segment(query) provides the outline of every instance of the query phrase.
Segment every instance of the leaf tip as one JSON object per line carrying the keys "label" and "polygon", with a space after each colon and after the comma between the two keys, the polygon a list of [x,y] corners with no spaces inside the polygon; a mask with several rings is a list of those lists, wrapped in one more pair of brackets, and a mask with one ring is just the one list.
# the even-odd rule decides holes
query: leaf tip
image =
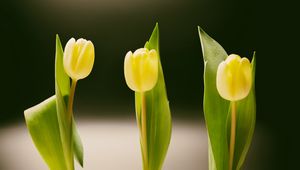
{"label": "leaf tip", "polygon": [[59,34],[56,34],[56,41],[59,42],[60,42]]}
{"label": "leaf tip", "polygon": [[252,60],[255,60],[256,56],[256,51],[253,51],[253,55]]}
{"label": "leaf tip", "polygon": [[199,26],[198,27],[198,32],[201,40],[201,36],[203,35],[207,35],[205,31]]}
{"label": "leaf tip", "polygon": [[206,63],[206,59],[207,60],[205,57],[204,54],[205,48],[204,50],[204,45],[203,38],[205,37],[202,37],[207,35],[203,29],[199,26],[198,27],[198,32],[201,46],[202,50],[203,58]]}
{"label": "leaf tip", "polygon": [[145,44],[145,47],[149,49],[157,49],[155,50],[159,51],[159,30],[158,23],[156,23],[156,24],[149,39],[148,43]]}
{"label": "leaf tip", "polygon": [[201,31],[203,31],[201,27],[199,26],[197,26],[199,34]]}
{"label": "leaf tip", "polygon": [[254,51],[253,54],[251,63],[254,65],[256,64],[256,51]]}
{"label": "leaf tip", "polygon": [[43,107],[41,107],[47,104],[49,104],[55,101],[56,97],[54,94],[53,96],[52,96],[38,104],[29,108],[25,110],[24,111],[24,115],[26,120],[30,118],[32,116],[28,116],[33,114],[35,113],[40,112],[42,112],[40,111],[46,108]]}
{"label": "leaf tip", "polygon": [[62,49],[62,47],[60,38],[58,34],[56,34],[56,51],[57,53],[59,49]]}
{"label": "leaf tip", "polygon": [[82,168],[84,168],[84,166],[83,155],[80,160],[78,157],[75,157],[77,161]]}
{"label": "leaf tip", "polygon": [[159,25],[157,21],[156,24],[152,33],[152,35],[157,34],[159,34]]}

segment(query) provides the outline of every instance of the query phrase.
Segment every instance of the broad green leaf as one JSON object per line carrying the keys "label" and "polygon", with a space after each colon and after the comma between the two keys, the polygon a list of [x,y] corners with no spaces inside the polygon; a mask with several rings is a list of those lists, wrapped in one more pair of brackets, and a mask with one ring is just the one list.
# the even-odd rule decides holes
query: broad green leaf
{"label": "broad green leaf", "polygon": [[33,107],[28,109],[24,112],[26,124],[33,141],[37,149],[44,160],[48,164],[49,169],[54,170],[66,169],[66,163],[64,159],[64,155],[61,143],[59,128],[56,111],[56,99],[54,95],[46,100],[39,104]]}
{"label": "broad green leaf", "polygon": [[[224,100],[218,93],[216,86],[216,74],[218,66],[221,61],[225,60],[228,55],[222,47],[199,27],[199,33],[202,47],[202,51],[204,59],[205,66],[204,71],[204,101],[203,106],[206,124],[208,131],[208,135],[212,152],[209,152],[212,154],[215,161],[215,165],[210,165],[210,169],[224,170],[228,169],[228,155],[229,157],[226,131],[227,127],[226,123],[229,105],[229,101]],[[215,168],[211,167],[215,166]]]}
{"label": "broad green leaf", "polygon": [[[28,109],[24,112],[26,124],[31,136],[34,143],[39,152],[47,164],[49,168],[53,170],[60,169],[66,169],[66,163],[64,158],[64,154],[61,142],[59,127],[57,119],[56,104],[56,96],[54,95],[41,103],[33,107]],[[75,155],[79,163],[83,166],[83,149],[81,141],[79,137],[75,123],[73,123],[73,135],[74,149]]]}
{"label": "broad green leaf", "polygon": [[[210,170],[228,170],[229,153],[228,148],[229,148],[230,126],[230,102],[222,98],[219,94],[216,87],[216,74],[219,63],[225,60],[228,56],[224,48],[208,35],[198,26],[205,66],[204,71],[204,105],[203,103],[206,126],[208,130],[209,144],[209,159],[210,157],[209,166]],[[244,161],[251,142],[254,130],[256,109],[255,100],[254,76],[255,72],[255,56],[253,56],[252,64],[253,70],[253,86],[248,96],[244,99],[237,102],[237,123],[235,148],[233,169],[240,169]]]}
{"label": "broad green leaf", "polygon": [[[73,117],[68,118],[66,112],[66,105],[68,98],[70,86],[69,78],[64,71],[63,64],[63,52],[61,44],[57,34],[56,41],[56,54],[55,73],[56,95],[33,107],[25,111],[25,118],[29,131],[34,142],[41,155],[50,168],[55,170],[59,169],[63,169],[68,170],[73,169],[74,163],[73,153],[81,166],[83,166],[83,149],[81,141]],[[54,158],[59,158],[59,161],[58,161]],[[51,146],[55,145],[56,147]]]}
{"label": "broad green leaf", "polygon": [[[147,124],[147,134],[148,156],[149,170],[159,170],[162,168],[163,164],[168,148],[170,142],[172,125],[171,122],[171,114],[168,101],[167,96],[164,78],[161,62],[159,60],[159,71],[158,80],[156,86],[151,90],[145,93],[146,102]],[[159,55],[159,33],[158,24],[156,24],[153,32],[148,42],[147,41],[144,47],[150,49],[148,50],[155,49]],[[140,93],[136,92],[135,96],[136,114],[139,127],[141,127],[141,97]]]}

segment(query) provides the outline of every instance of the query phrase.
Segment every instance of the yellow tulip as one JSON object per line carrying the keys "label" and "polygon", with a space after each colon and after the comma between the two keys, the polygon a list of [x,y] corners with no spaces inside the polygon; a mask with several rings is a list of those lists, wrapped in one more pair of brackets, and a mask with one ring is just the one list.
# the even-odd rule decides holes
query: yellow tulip
{"label": "yellow tulip", "polygon": [[217,89],[221,97],[222,97],[227,100],[232,101],[236,101],[240,100],[244,98],[248,95],[251,88],[252,82],[252,67],[248,59],[246,58],[242,58],[236,54],[232,54],[227,57],[227,59],[219,64],[217,72],[217,80],[216,78]]}
{"label": "yellow tulip", "polygon": [[76,41],[75,40],[74,38],[71,38],[67,43],[65,47],[63,61],[65,71],[72,79],[76,81],[83,78],[87,77],[90,73],[93,67],[94,61],[94,46],[92,42],[81,38]]}
{"label": "yellow tulip", "polygon": [[152,89],[156,84],[158,77],[158,56],[157,52],[153,49],[149,51],[147,48],[140,48],[133,53],[130,51],[126,54],[124,64],[124,73],[126,82],[129,88],[133,90],[134,91],[140,92],[144,92]]}

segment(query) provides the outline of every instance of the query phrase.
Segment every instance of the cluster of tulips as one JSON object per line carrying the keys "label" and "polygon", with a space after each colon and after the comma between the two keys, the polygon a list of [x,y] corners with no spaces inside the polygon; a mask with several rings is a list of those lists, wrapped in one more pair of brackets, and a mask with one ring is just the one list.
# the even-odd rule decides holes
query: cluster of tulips
{"label": "cluster of tulips", "polygon": [[[246,58],[235,54],[227,55],[224,49],[215,41],[211,38],[199,27],[199,33],[202,45],[205,68],[204,75],[204,111],[209,140],[209,169],[226,170],[240,169],[243,163],[250,144],[254,129],[255,117],[254,72],[254,56],[252,63]],[[57,170],[74,170],[74,155],[83,167],[83,147],[78,135],[73,117],[73,103],[76,85],[78,81],[88,76],[91,72],[94,64],[95,50],[92,42],[81,38],[77,40],[71,38],[66,44],[63,51],[57,35],[56,50],[56,95],[38,105],[26,110],[25,115],[26,122],[34,143],[50,169]],[[158,25],[156,25],[151,37],[144,47],[138,49],[133,52],[129,51],[124,57],[124,76],[128,87],[135,92],[135,100],[137,124],[140,131],[140,140],[144,170],[158,170],[162,169],[165,156],[166,156],[171,137],[171,114],[168,101],[159,50],[159,38]],[[44,126],[47,119],[47,114],[53,114],[53,119],[56,124],[56,131],[52,132],[54,125]],[[53,146],[57,142],[60,148]],[[56,141],[49,145],[55,137]],[[37,130],[43,127],[45,131]],[[46,116],[45,120],[39,117]],[[56,161],[53,157],[60,159]],[[56,149],[61,151],[52,151]]]}

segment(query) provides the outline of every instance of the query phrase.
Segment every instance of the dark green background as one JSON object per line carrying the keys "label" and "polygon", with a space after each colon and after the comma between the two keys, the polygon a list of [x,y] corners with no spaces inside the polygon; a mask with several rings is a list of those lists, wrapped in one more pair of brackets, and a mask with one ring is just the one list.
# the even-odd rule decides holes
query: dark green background
{"label": "dark green background", "polygon": [[[125,54],[129,51],[142,47],[151,34],[156,22],[159,22],[161,56],[172,113],[175,119],[203,118],[202,108],[203,84],[203,64],[201,48],[197,30],[198,25],[222,45],[228,53],[236,53],[251,59],[253,51],[257,51],[257,70],[256,83],[257,105],[257,125],[272,133],[273,139],[272,145],[274,149],[266,163],[265,169],[275,167],[280,169],[281,165],[287,165],[281,161],[277,161],[282,153],[277,136],[282,131],[278,126],[280,109],[274,106],[279,104],[279,96],[274,94],[282,92],[276,88],[284,84],[278,77],[283,77],[275,67],[274,61],[279,62],[280,56],[276,51],[278,46],[275,38],[282,26],[285,19],[280,17],[274,7],[282,5],[274,2],[250,1],[192,0],[104,0],[100,1],[92,0],[61,1],[57,0],[29,0],[25,1],[12,1],[1,3],[1,65],[0,69],[1,77],[1,99],[0,124],[4,125],[17,120],[23,121],[23,111],[54,94],[54,70],[55,34],[59,33],[63,46],[72,37],[77,39],[82,37],[90,40],[94,43],[96,56],[93,71],[89,77],[79,82],[75,98],[75,114],[95,114],[104,116],[132,116],[134,105],[133,93],[126,85],[123,74],[123,62]],[[107,115],[107,113],[116,113],[113,115]]]}

